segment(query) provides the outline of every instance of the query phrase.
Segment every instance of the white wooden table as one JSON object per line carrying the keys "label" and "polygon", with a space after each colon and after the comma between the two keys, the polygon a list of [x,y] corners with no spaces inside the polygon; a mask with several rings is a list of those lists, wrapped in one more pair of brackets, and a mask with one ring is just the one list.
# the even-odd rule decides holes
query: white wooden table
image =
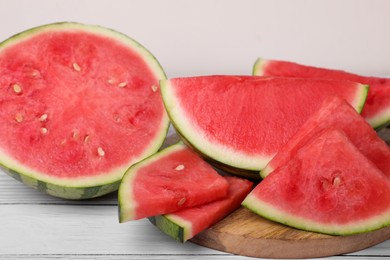
{"label": "white wooden table", "polygon": [[[118,259],[197,259],[201,257],[205,259],[252,259],[247,257],[233,255],[202,247],[190,242],[183,244],[178,243],[158,230],[147,219],[119,224],[118,218],[117,194],[113,193],[100,198],[82,201],[71,201],[55,198],[32,189],[13,179],[4,173],[0,171],[0,259]],[[371,248],[345,255],[329,257],[331,259],[390,259],[390,239]],[[175,142],[175,137],[171,135],[168,143]]]}

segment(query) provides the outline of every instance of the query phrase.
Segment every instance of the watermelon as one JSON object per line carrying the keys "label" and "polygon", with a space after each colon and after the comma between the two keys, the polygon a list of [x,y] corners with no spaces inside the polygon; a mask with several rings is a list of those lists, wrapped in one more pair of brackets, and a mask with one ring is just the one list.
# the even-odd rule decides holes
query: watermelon
{"label": "watermelon", "polygon": [[287,163],[304,144],[320,131],[330,127],[337,127],[343,130],[346,135],[348,136],[352,143],[390,179],[390,149],[386,143],[379,137],[375,131],[354,108],[349,105],[346,101],[337,97],[331,97],[324,101],[320,109],[309,118],[298,131],[275,156],[260,173],[264,179],[267,175],[275,169]]}
{"label": "watermelon", "polygon": [[227,181],[193,151],[181,142],[179,142],[160,151],[138,163],[131,166],[125,174],[121,182],[118,193],[119,209],[119,218],[120,222],[124,222],[164,214],[172,213],[184,208],[202,204],[223,198],[227,195],[229,186]]}
{"label": "watermelon", "polygon": [[152,223],[165,233],[180,242],[184,242],[192,238],[202,231],[216,223],[232,212],[240,206],[242,201],[251,190],[253,183],[245,179],[235,177],[227,176],[226,179],[229,184],[228,194],[226,197],[216,201],[193,207],[184,209],[170,214],[156,216],[149,218]]}
{"label": "watermelon", "polygon": [[246,207],[257,214],[274,221],[300,229],[335,235],[346,235],[371,231],[390,225],[390,181],[382,172],[355,147],[341,130],[336,128],[328,128],[319,135],[314,137],[295,153],[291,160],[274,171],[254,188],[242,203]]}
{"label": "watermelon", "polygon": [[227,76],[217,75],[170,79],[160,81],[161,91],[165,106],[172,123],[177,131],[187,143],[211,162],[217,162],[218,166],[223,165],[224,169],[239,174],[239,170],[250,171],[244,173],[259,178],[258,171],[262,169],[319,106],[324,99],[330,95],[337,95],[349,101],[356,109],[360,110],[364,103],[367,91],[367,86],[352,82],[317,79],[282,78],[247,76]]}
{"label": "watermelon", "polygon": [[156,152],[164,141],[169,125],[169,120],[163,105],[158,85],[159,80],[166,78],[163,69],[151,53],[134,40],[118,32],[98,26],[64,22],[42,26],[25,31],[6,40],[0,44],[0,163],[10,175],[28,185],[54,196],[70,199],[83,199],[95,197],[117,190],[122,176],[129,166]]}
{"label": "watermelon", "polygon": [[361,115],[375,128],[380,128],[390,123],[390,78],[372,77],[363,76],[339,70],[314,67],[286,61],[258,59],[253,68],[253,75],[274,76],[292,77],[311,78],[320,78],[331,79],[350,80],[364,84],[368,84],[370,88],[364,108]]}

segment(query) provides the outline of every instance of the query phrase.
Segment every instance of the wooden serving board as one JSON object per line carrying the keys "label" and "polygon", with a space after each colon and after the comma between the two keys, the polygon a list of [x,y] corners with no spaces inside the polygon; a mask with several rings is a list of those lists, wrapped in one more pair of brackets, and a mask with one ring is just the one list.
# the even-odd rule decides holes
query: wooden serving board
{"label": "wooden serving board", "polygon": [[390,226],[379,230],[355,235],[345,236],[333,236],[299,230],[267,220],[255,214],[243,207],[241,207],[225,218],[210,228],[200,233],[191,240],[192,242],[210,248],[229,253],[245,256],[268,258],[307,258],[331,256],[358,251],[372,246],[382,242],[390,238]]}
{"label": "wooden serving board", "polygon": [[[191,241],[197,244],[210,248],[229,253],[245,256],[267,258],[306,258],[323,257],[349,253],[361,250],[378,244],[390,238],[390,226],[379,230],[355,235],[345,236],[334,236],[300,230],[289,227],[263,218],[243,207],[240,208],[216,224],[195,236]],[[379,131],[379,135],[390,145],[390,126]],[[166,145],[172,144],[178,141],[179,138],[171,128]]]}

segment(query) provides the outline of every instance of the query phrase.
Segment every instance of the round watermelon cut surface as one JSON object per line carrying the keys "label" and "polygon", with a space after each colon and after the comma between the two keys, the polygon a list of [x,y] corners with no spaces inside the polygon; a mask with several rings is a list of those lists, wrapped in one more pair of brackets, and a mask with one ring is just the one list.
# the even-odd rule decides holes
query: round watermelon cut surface
{"label": "round watermelon cut surface", "polygon": [[168,129],[169,121],[161,99],[158,82],[165,77],[164,71],[151,53],[134,40],[118,32],[103,27],[73,23],[57,23],[34,28],[16,35],[0,44],[0,164],[4,166],[10,175],[30,186],[37,188],[54,196],[72,199],[79,199],[95,197],[116,190],[123,175],[128,167],[157,151],[161,145]]}
{"label": "round watermelon cut surface", "polygon": [[255,63],[253,70],[253,75],[266,76],[278,76],[289,77],[312,78],[318,78],[344,80],[348,80],[364,84],[368,84],[370,88],[364,108],[361,113],[364,118],[369,122],[372,127],[376,128],[380,128],[390,123],[390,79],[387,78],[363,76],[339,70],[309,66],[287,61],[271,60],[263,59],[259,58]]}
{"label": "round watermelon cut surface", "polygon": [[266,218],[300,229],[336,235],[346,235],[371,231],[390,225],[390,180],[352,144],[343,131],[336,128],[330,128],[315,136],[296,152],[288,162],[271,173],[255,187],[242,203],[245,207]]}
{"label": "round watermelon cut surface", "polygon": [[188,207],[192,207],[220,199],[227,195],[229,186],[227,181],[193,151],[181,142],[180,142],[158,152],[129,168],[122,180],[120,185],[118,194],[119,208],[119,220],[122,222],[172,213]]}
{"label": "round watermelon cut surface", "polygon": [[367,91],[366,86],[352,82],[309,79],[260,77],[250,76],[199,76],[201,77],[177,78],[160,82],[164,104],[174,126],[179,134],[196,150],[208,158],[226,166],[225,169],[234,168],[253,171],[261,170],[308,118],[313,113],[318,109],[324,99],[331,95],[337,95],[349,101],[357,110],[361,109],[364,103]]}
{"label": "round watermelon cut surface", "polygon": [[252,190],[253,183],[245,179],[229,176],[225,177],[229,185],[228,193],[226,197],[213,202],[208,203],[201,205],[180,210],[174,213],[156,216],[150,218],[150,221],[165,233],[180,242],[184,242],[192,238],[202,231],[216,223],[241,206],[241,203],[249,192]]}

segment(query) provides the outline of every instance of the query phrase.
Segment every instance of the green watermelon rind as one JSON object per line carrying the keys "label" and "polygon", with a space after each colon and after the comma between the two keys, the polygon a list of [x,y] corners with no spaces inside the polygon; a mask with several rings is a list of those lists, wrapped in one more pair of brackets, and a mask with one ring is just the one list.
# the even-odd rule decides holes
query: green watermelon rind
{"label": "green watermelon rind", "polygon": [[133,192],[134,180],[137,174],[137,171],[153,162],[158,160],[167,155],[180,150],[185,146],[183,142],[179,142],[164,149],[134,164],[130,167],[128,169],[123,176],[118,191],[118,198],[119,222],[121,223],[132,220],[134,219],[137,206],[137,202],[134,198]]}
{"label": "green watermelon rind", "polygon": [[[163,143],[168,132],[169,126],[169,118],[164,110],[164,115],[161,121],[160,130],[142,153],[131,161],[114,169],[109,173],[105,172],[91,177],[84,177],[67,179],[56,178],[30,168],[15,160],[0,148],[0,167],[9,175],[15,179],[20,181],[26,185],[56,197],[78,200],[81,199],[88,199],[101,196],[117,190],[124,173],[131,165],[153,154],[159,150]],[[73,22],[60,22],[40,26],[24,31],[9,38],[0,43],[0,51],[4,50],[7,48],[41,32],[61,30],[77,30],[94,33],[116,39],[139,54],[144,60],[157,79],[167,79],[166,75],[162,67],[155,57],[144,47],[139,43],[126,35],[111,29],[95,25],[90,25]]]}
{"label": "green watermelon rind", "polygon": [[[366,118],[367,122],[374,128],[378,130],[385,127],[390,124],[390,108],[388,109],[383,111],[375,116],[370,118]],[[255,62],[253,66],[252,73],[252,75],[256,76],[260,76],[264,75],[263,70],[267,65],[268,61],[267,59],[259,58],[255,61]],[[362,108],[358,111],[360,112],[363,110],[363,106],[365,104],[362,104]]]}
{"label": "green watermelon rind", "polygon": [[[209,161],[218,167],[222,167],[227,171],[239,175],[255,179],[260,178],[259,174],[259,170],[266,166],[273,156],[254,156],[251,154],[235,150],[223,144],[212,143],[207,137],[202,135],[202,130],[197,128],[190,122],[189,118],[180,108],[180,100],[177,99],[171,86],[170,80],[160,80],[160,86],[164,105],[172,124],[182,139]],[[356,99],[352,106],[360,113],[365,103],[369,87],[368,85],[359,84],[360,88],[360,93],[356,95]]]}
{"label": "green watermelon rind", "polygon": [[380,229],[390,225],[390,208],[388,211],[367,220],[359,221],[355,221],[349,224],[342,225],[321,223],[312,220],[287,213],[270,204],[258,199],[253,195],[249,194],[242,203],[242,205],[260,216],[273,221],[292,227],[302,230],[332,235],[351,235],[363,233]]}
{"label": "green watermelon rind", "polygon": [[258,171],[259,165],[264,165],[273,157],[269,156],[257,156],[249,155],[244,152],[237,151],[223,144],[219,144],[211,143],[206,137],[202,135],[200,129],[195,129],[186,115],[179,109],[177,109],[180,105],[180,101],[175,96],[170,85],[170,80],[160,80],[160,86],[163,99],[166,110],[170,118],[172,124],[181,137],[184,137],[186,142],[190,144],[195,150],[200,152],[202,156],[222,164],[226,165],[230,168],[231,167],[240,169],[249,170],[249,175],[251,175],[251,171]]}
{"label": "green watermelon rind", "polygon": [[165,214],[167,215],[162,215],[151,217],[149,219],[151,223],[152,223],[160,230],[177,241],[183,243],[185,242],[193,236],[191,236],[192,232],[192,227],[191,223],[177,216],[170,214]]}

